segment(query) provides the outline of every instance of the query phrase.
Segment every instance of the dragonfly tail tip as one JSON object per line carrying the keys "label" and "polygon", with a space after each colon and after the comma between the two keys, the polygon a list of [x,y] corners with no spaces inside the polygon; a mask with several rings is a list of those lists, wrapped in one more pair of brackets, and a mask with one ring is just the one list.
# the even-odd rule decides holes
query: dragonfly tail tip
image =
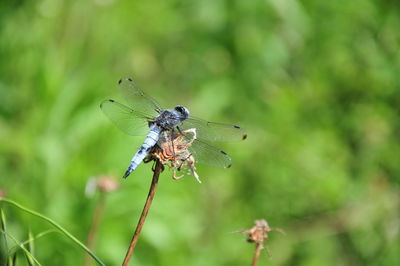
{"label": "dragonfly tail tip", "polygon": [[123,176],[124,180],[125,179],[130,175],[132,171],[129,169],[128,169]]}

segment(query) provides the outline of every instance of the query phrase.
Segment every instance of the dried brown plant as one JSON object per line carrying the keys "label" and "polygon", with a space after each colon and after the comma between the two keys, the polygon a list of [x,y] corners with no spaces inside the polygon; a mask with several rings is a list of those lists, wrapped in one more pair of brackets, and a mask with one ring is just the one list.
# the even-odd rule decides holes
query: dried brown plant
{"label": "dried brown plant", "polygon": [[282,229],[278,228],[271,228],[268,223],[265,219],[260,219],[255,221],[255,225],[252,227],[253,228],[234,231],[235,232],[239,232],[243,233],[247,235],[247,241],[250,243],[256,243],[256,247],[253,259],[252,266],[253,266],[257,265],[261,250],[265,247],[269,256],[271,257],[271,256],[268,245],[268,233],[272,231],[277,231],[283,234],[285,234],[285,233]]}
{"label": "dried brown plant", "polygon": [[[196,171],[195,163],[196,161],[189,149],[193,142],[196,138],[196,129],[192,128],[172,135],[168,132],[163,132],[161,135],[157,145],[153,149],[150,155],[149,159],[158,159],[164,165],[168,165],[169,162],[169,167],[173,172],[173,178],[177,180],[183,178],[185,174],[192,174],[200,184],[201,182],[198,175]],[[178,172],[186,172],[179,176],[178,177]]]}

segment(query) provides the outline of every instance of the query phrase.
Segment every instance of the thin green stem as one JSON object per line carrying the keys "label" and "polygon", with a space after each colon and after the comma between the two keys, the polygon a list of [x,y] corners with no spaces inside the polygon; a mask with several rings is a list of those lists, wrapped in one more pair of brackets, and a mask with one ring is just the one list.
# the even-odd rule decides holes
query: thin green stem
{"label": "thin green stem", "polygon": [[0,230],[1,232],[5,234],[10,238],[23,250],[27,257],[33,260],[37,265],[41,266],[41,265],[37,259],[25,248],[23,244],[19,243],[19,241],[10,234],[6,232],[1,229]]}
{"label": "thin green stem", "polygon": [[[8,250],[8,244],[7,237],[5,233],[1,233],[3,234],[0,234],[0,264],[2,263],[6,264],[10,261],[10,257],[6,254]],[[6,220],[5,215],[2,208],[0,208],[0,229],[5,232],[7,232]]]}
{"label": "thin green stem", "polygon": [[12,200],[0,197],[0,202],[4,202],[12,205],[30,214],[42,219],[46,221],[59,230],[66,236],[74,242],[90,255],[99,265],[105,266],[105,264],[88,248],[81,242],[65,229],[56,222],[45,216],[35,211],[29,209],[17,203]]}
{"label": "thin green stem", "polygon": [[[50,233],[57,232],[57,233],[60,232],[54,229],[50,229],[42,232],[33,237],[30,236],[29,239],[28,239],[23,242],[21,242],[21,245],[25,245],[24,246],[31,243],[36,240]],[[9,254],[15,253],[17,248],[19,247],[14,247],[10,249]]]}

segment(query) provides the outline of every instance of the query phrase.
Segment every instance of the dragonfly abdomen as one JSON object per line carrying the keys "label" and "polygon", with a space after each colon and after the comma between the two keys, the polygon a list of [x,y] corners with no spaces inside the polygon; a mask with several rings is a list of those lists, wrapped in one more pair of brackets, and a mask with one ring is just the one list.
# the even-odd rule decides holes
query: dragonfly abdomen
{"label": "dragonfly abdomen", "polygon": [[146,138],[144,142],[137,152],[133,157],[130,164],[123,177],[126,178],[131,174],[144,159],[157,142],[159,138],[159,135],[161,131],[161,128],[157,126],[150,127],[150,131]]}

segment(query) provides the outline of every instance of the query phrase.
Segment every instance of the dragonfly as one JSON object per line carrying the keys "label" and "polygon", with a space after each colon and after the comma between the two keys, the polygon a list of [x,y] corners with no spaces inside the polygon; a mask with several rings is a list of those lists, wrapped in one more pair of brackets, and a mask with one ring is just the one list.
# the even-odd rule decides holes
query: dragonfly
{"label": "dragonfly", "polygon": [[100,107],[103,112],[119,129],[128,134],[134,136],[146,136],[144,142],[133,157],[123,177],[126,178],[131,174],[146,157],[159,140],[161,135],[167,133],[173,136],[180,134],[185,130],[192,129],[196,130],[196,139],[192,141],[188,149],[198,163],[204,164],[217,167],[228,168],[231,166],[231,159],[227,153],[209,144],[208,142],[231,142],[244,140],[248,137],[243,128],[239,126],[220,123],[210,122],[191,116],[188,109],[182,105],[178,105],[171,109],[165,109],[153,98],[137,87],[133,79],[129,78],[123,78],[118,81],[120,92],[129,105],[128,106],[111,99],[105,100],[101,103]]}

